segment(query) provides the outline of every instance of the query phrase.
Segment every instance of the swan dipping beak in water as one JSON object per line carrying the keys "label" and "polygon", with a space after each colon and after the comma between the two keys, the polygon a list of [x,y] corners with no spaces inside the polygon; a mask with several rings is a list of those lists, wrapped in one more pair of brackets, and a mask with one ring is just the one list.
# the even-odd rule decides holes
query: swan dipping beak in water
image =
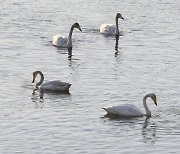
{"label": "swan dipping beak in water", "polygon": [[60,80],[56,80],[43,82],[44,80],[44,76],[42,72],[40,71],[37,71],[33,72],[33,78],[32,83],[34,83],[37,76],[38,75],[40,75],[40,81],[36,83],[36,88],[39,88],[40,86],[40,90],[46,91],[57,92],[69,92],[69,89],[71,85],[70,83],[64,82]]}
{"label": "swan dipping beak in water", "polygon": [[156,95],[154,93],[150,93],[146,95],[145,95],[143,99],[143,105],[145,109],[145,113],[141,112],[141,110],[135,106],[130,104],[126,104],[115,106],[102,108],[109,114],[116,115],[120,117],[136,117],[147,116],[151,116],[151,113],[146,103],[147,98],[150,97],[153,101],[156,106],[157,106]]}
{"label": "swan dipping beak in water", "polygon": [[117,25],[109,24],[104,24],[100,25],[100,33],[107,35],[118,35],[119,36],[120,35],[118,21],[119,18],[124,20],[124,19],[120,13],[117,13],[115,20],[116,24]]}
{"label": "swan dipping beak in water", "polygon": [[71,26],[68,38],[64,36],[60,35],[57,35],[53,36],[53,39],[52,44],[57,47],[62,48],[72,48],[73,44],[72,46],[72,35],[74,28],[76,28],[80,30],[81,31],[82,31],[79,24],[77,23],[75,23]]}

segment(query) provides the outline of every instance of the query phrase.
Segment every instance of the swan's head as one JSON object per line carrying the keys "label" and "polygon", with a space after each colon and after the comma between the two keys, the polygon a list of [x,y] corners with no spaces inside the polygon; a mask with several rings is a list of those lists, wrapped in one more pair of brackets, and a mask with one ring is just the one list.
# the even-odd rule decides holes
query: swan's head
{"label": "swan's head", "polygon": [[37,76],[39,74],[43,76],[43,73],[40,71],[34,71],[32,75],[33,78],[32,83],[34,83]]}
{"label": "swan's head", "polygon": [[34,71],[36,72],[33,72],[32,76],[33,78],[32,83],[36,82],[35,81],[35,79],[38,73],[38,71]]}
{"label": "swan's head", "polygon": [[154,103],[157,107],[157,103],[156,96],[154,93],[149,93],[151,94],[148,94],[150,98],[151,96],[151,98],[154,102]]}
{"label": "swan's head", "polygon": [[80,29],[78,30],[82,31],[79,24],[78,23],[74,23],[73,26],[75,28]]}
{"label": "swan's head", "polygon": [[40,86],[44,80],[44,76],[42,72],[40,71],[37,71],[33,72],[32,76],[33,74],[33,78],[32,83],[34,83],[36,78],[39,73],[40,76],[40,81],[36,83],[36,87],[37,89],[39,85]]}
{"label": "swan's head", "polygon": [[120,13],[117,13],[117,18],[120,18],[124,20],[124,19]]}

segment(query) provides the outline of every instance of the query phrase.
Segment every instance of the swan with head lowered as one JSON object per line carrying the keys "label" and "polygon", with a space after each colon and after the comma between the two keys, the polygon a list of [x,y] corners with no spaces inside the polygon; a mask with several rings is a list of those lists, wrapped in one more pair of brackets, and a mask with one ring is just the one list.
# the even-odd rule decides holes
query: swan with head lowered
{"label": "swan with head lowered", "polygon": [[75,23],[71,26],[68,38],[64,36],[60,35],[57,35],[53,36],[53,39],[52,44],[57,47],[62,48],[72,48],[73,44],[72,46],[72,35],[74,28],[76,28],[80,30],[81,31],[82,31],[79,24],[77,23]]}
{"label": "swan with head lowered", "polygon": [[116,25],[110,24],[104,24],[100,25],[100,33],[107,35],[118,35],[119,36],[120,35],[118,21],[119,18],[124,20],[124,19],[120,13],[117,13],[115,20],[116,21]]}
{"label": "swan with head lowered", "polygon": [[143,99],[143,105],[145,109],[145,113],[143,113],[140,109],[135,106],[130,104],[126,104],[117,106],[108,107],[102,108],[109,114],[116,115],[120,117],[136,117],[147,116],[151,116],[151,113],[146,103],[147,98],[150,97],[153,101],[156,106],[157,106],[156,97],[157,96],[153,93],[148,93],[150,94],[145,95]]}
{"label": "swan with head lowered", "polygon": [[62,92],[69,92],[69,89],[71,85],[70,83],[64,82],[60,80],[55,80],[43,82],[44,80],[44,76],[42,72],[40,71],[37,71],[33,72],[33,79],[32,83],[34,83],[37,76],[38,75],[40,75],[40,81],[36,83],[36,87],[37,89],[40,88],[40,90],[47,91]]}

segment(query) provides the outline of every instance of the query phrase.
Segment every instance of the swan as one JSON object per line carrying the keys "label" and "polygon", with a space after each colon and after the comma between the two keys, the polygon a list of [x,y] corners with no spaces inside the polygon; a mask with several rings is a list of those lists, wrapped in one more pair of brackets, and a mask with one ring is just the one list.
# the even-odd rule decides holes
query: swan
{"label": "swan", "polygon": [[82,31],[79,24],[77,23],[75,23],[71,26],[68,38],[64,36],[60,35],[57,35],[53,36],[53,39],[52,44],[57,47],[64,48],[72,48],[72,35],[74,28],[76,28],[80,30],[81,31]]}
{"label": "swan", "polygon": [[143,105],[145,109],[146,113],[141,112],[141,110],[135,106],[130,104],[119,105],[117,106],[107,107],[103,108],[108,114],[119,115],[117,116],[133,117],[147,116],[151,116],[151,113],[147,106],[146,101],[147,98],[149,97],[153,100],[155,105],[157,106],[156,97],[157,96],[153,93],[148,93],[150,94],[145,95],[143,99]]}
{"label": "swan", "polygon": [[37,71],[33,72],[33,78],[32,83],[34,83],[37,76],[38,75],[40,75],[40,81],[36,83],[36,87],[37,89],[40,85],[40,90],[49,91],[65,92],[69,92],[69,87],[70,89],[71,84],[66,82],[62,82],[61,80],[57,80],[49,81],[43,83],[44,79],[44,76],[42,72],[40,71]]}
{"label": "swan", "polygon": [[100,33],[108,35],[120,35],[118,23],[118,18],[120,18],[124,20],[124,19],[120,13],[117,13],[115,20],[116,18],[116,25],[110,24],[101,24],[100,27]]}

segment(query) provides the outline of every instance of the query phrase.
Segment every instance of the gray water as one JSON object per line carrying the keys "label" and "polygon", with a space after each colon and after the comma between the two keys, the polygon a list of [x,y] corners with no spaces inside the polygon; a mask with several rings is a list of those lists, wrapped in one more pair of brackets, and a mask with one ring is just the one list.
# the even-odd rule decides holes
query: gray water
{"label": "gray water", "polygon": [[[0,95],[0,153],[6,154],[19,153],[41,153],[45,154],[64,153],[118,153],[180,153],[180,76],[180,0],[153,0],[149,1],[141,0],[90,0],[55,0],[51,1],[45,0],[35,0],[31,1],[23,0],[0,0],[0,75],[1,79],[0,86],[1,90]],[[152,117],[148,118],[144,117],[131,119],[113,119],[103,116],[106,114],[102,107],[127,103],[131,103],[137,106],[143,110],[142,100],[144,95],[153,92],[157,95],[157,108],[148,98],[148,105],[152,113]],[[36,70],[41,70],[44,74],[46,80],[59,79],[72,83],[70,90],[70,94],[62,94],[44,93],[42,99],[39,92],[32,94],[34,87],[32,83],[32,72]],[[83,33],[75,29],[73,35],[73,42],[72,57],[69,57],[67,50],[59,50],[51,45],[53,35],[59,34],[68,35],[70,27],[74,22],[78,22],[82,26]],[[118,42],[113,36],[105,37],[99,33],[99,25],[102,23],[115,23],[114,19],[117,12],[121,13],[125,20],[120,20],[120,27],[121,35]],[[115,51],[115,46],[118,47]]]}

